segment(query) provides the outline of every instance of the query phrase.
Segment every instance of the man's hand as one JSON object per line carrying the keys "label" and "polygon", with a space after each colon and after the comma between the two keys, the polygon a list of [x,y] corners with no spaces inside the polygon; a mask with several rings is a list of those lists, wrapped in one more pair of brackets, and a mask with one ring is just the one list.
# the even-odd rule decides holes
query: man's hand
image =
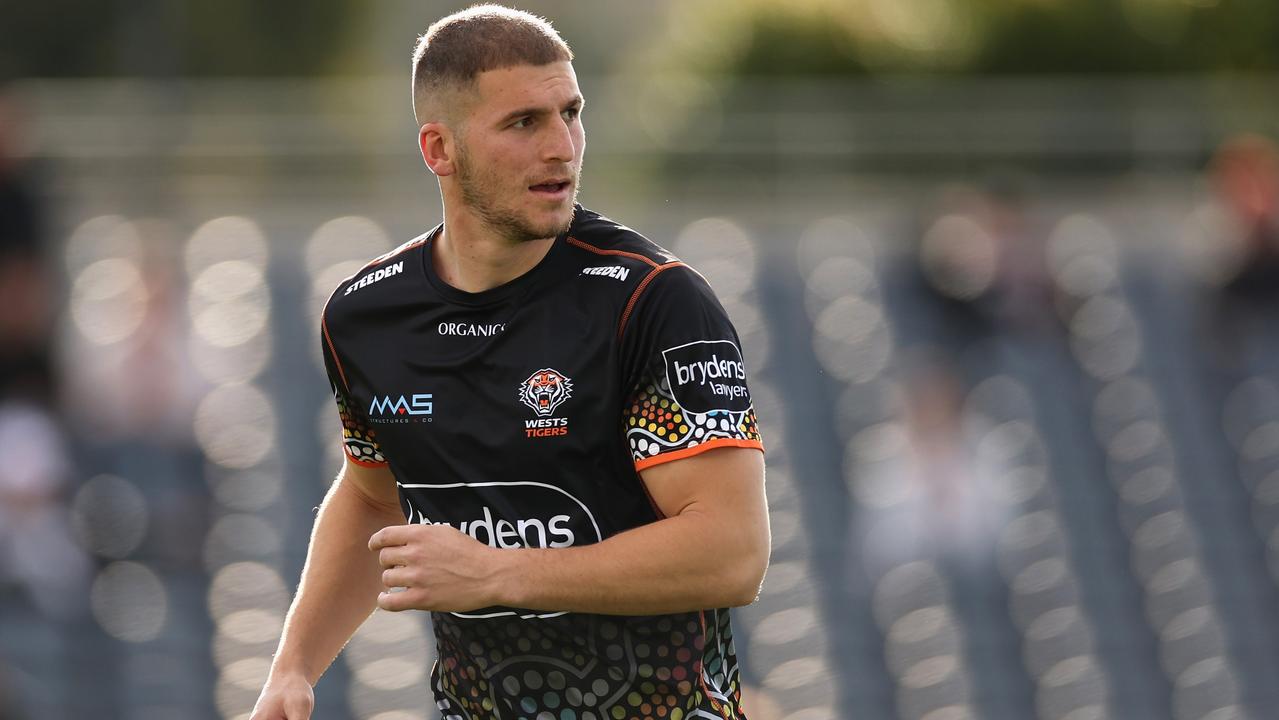
{"label": "man's hand", "polygon": [[311,685],[300,674],[281,677],[272,676],[264,687],[252,712],[249,720],[310,720],[314,705],[314,697]]}
{"label": "man's hand", "polygon": [[[379,553],[379,562],[384,569],[381,582],[389,589],[379,595],[377,603],[380,608],[390,611],[413,609],[448,612],[473,610],[501,603],[498,572],[502,551],[483,544],[447,525],[396,525],[381,529],[370,538],[369,549]],[[390,592],[390,588],[405,588],[397,592]]]}

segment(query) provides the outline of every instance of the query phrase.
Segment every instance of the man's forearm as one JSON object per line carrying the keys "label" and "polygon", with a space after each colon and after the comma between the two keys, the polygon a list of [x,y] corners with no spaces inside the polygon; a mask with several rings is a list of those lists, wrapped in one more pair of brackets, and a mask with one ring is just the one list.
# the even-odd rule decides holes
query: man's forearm
{"label": "man's forearm", "polygon": [[375,608],[378,593],[382,588],[377,557],[367,546],[369,536],[386,525],[404,522],[399,509],[380,504],[364,495],[350,483],[339,478],[333,485],[321,506],[313,531],[300,585],[286,619],[279,646],[272,665],[271,675],[301,673],[312,686],[332,662],[353,633]]}
{"label": "man's forearm", "polygon": [[695,510],[624,532],[593,545],[555,549],[528,549],[501,551],[504,561],[499,572],[504,604],[527,609],[634,615],[660,614],[748,604],[755,599],[767,564],[768,546],[753,530],[767,519],[723,518],[711,519]]}
{"label": "man's forearm", "polygon": [[404,587],[404,592],[380,594],[378,605],[388,610],[466,611],[497,605],[534,610],[629,615],[663,614],[742,605],[752,602],[759,590],[768,561],[770,540],[762,454],[750,448],[726,447],[651,467],[640,474],[660,519],[589,545],[550,549],[492,547],[449,525],[404,525],[384,528],[369,538],[369,548],[379,553],[385,587]]}

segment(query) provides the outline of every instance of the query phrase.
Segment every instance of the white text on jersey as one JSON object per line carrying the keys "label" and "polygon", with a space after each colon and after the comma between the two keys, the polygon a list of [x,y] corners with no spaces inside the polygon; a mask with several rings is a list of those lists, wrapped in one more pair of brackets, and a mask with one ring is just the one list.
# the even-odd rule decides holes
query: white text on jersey
{"label": "white text on jersey", "polygon": [[431,415],[433,411],[432,393],[423,393],[406,396],[400,396],[397,400],[390,396],[374,396],[369,409],[369,417],[375,417],[387,414],[396,415]]}
{"label": "white text on jersey", "polygon": [[621,266],[602,266],[598,267],[583,268],[582,275],[589,275],[606,276],[614,278],[620,281],[625,281],[629,274],[629,269]]}
{"label": "white text on jersey", "polygon": [[522,547],[545,548],[560,548],[572,546],[575,541],[575,535],[568,525],[571,520],[570,515],[558,514],[545,521],[534,518],[511,521],[495,518],[491,509],[486,506],[481,509],[483,517],[457,523],[433,522],[418,511],[417,524],[448,525],[494,548],[517,548]]}
{"label": "white text on jersey", "polygon": [[471,323],[443,322],[438,324],[437,330],[440,335],[489,337],[505,331],[505,323],[476,324]]}
{"label": "white text on jersey", "polygon": [[367,274],[362,277],[357,281],[348,286],[344,294],[349,294],[356,290],[386,278],[399,274],[403,272],[404,262],[400,261],[386,267]]}

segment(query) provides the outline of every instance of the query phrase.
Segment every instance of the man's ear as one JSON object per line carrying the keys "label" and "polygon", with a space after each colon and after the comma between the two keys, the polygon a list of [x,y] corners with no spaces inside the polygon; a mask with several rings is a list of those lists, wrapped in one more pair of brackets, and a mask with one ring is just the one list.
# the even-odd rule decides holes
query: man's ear
{"label": "man's ear", "polygon": [[442,123],[436,122],[430,122],[421,126],[419,130],[419,146],[424,161],[429,170],[436,176],[445,176],[453,174],[456,170],[455,157],[456,147],[453,134],[449,128]]}

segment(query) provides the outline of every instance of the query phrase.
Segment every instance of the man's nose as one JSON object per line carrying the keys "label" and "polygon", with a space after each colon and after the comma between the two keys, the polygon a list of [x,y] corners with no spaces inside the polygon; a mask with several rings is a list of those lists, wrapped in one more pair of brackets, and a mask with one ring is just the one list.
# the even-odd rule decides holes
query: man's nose
{"label": "man's nose", "polygon": [[571,129],[571,122],[560,116],[557,121],[548,124],[547,136],[544,140],[543,153],[545,161],[571,163],[575,156],[575,149]]}

